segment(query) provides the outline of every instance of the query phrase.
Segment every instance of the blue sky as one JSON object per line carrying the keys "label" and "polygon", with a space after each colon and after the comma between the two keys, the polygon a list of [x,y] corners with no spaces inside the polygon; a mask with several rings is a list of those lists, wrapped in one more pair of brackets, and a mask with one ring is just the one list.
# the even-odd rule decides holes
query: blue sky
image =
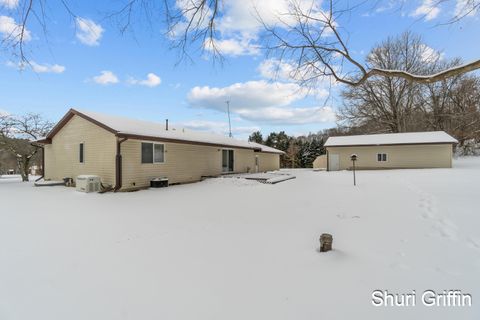
{"label": "blue sky", "polygon": [[[161,23],[136,25],[133,32],[121,35],[114,20],[105,18],[105,13],[114,10],[111,5],[114,1],[83,1],[70,4],[78,19],[69,16],[57,2],[47,2],[48,33],[46,38],[39,25],[32,23],[28,28],[30,38],[27,44],[27,52],[33,66],[19,70],[17,62],[8,50],[0,51],[0,110],[15,114],[30,112],[40,113],[53,121],[58,120],[70,107],[162,122],[167,118],[178,126],[207,130],[225,133],[228,123],[224,109],[226,100],[231,100],[233,132],[235,137],[244,138],[252,131],[258,129],[265,133],[283,130],[290,134],[304,134],[335,126],[334,112],[342,104],[337,93],[343,87],[335,86],[327,103],[325,89],[319,86],[319,94],[306,95],[291,81],[278,77],[272,80],[271,64],[275,62],[266,58],[258,44],[259,31],[254,18],[244,16],[247,1],[225,0],[225,14],[219,26],[222,38],[220,42],[226,59],[222,65],[214,65],[208,55],[197,51],[192,53],[193,62],[178,63],[178,51],[169,49],[168,39],[164,35],[165,28]],[[372,47],[389,36],[395,36],[409,29],[421,35],[428,46],[442,52],[445,59],[460,57],[467,61],[480,58],[480,26],[478,13],[467,16],[461,22],[451,25],[438,25],[451,19],[464,0],[439,1],[415,0],[403,2],[385,0],[362,6],[338,21],[340,28],[348,36],[349,48],[361,62]],[[0,39],[18,17],[19,0],[0,0]],[[262,2],[262,10],[271,13],[279,8],[284,0],[267,0]]]}

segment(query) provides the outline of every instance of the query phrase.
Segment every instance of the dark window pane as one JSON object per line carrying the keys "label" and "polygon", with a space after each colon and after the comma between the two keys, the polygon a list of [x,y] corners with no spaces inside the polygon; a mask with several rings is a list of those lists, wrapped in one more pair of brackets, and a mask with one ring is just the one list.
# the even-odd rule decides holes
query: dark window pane
{"label": "dark window pane", "polygon": [[382,161],[382,154],[377,154],[377,161]]}
{"label": "dark window pane", "polygon": [[141,148],[141,159],[142,163],[153,163],[153,144],[151,143],[142,143]]}
{"label": "dark window pane", "polygon": [[387,161],[387,154],[383,154],[382,156],[382,160],[385,161]]}
{"label": "dark window pane", "polygon": [[155,144],[154,147],[154,162],[158,162],[160,163],[164,162],[164,145],[162,144]]}
{"label": "dark window pane", "polygon": [[82,143],[80,143],[79,148],[79,161],[80,163],[84,163],[84,144]]}
{"label": "dark window pane", "polygon": [[222,150],[222,171],[224,172],[228,171],[228,150]]}
{"label": "dark window pane", "polygon": [[234,171],[234,152],[233,150],[229,150],[229,171]]}

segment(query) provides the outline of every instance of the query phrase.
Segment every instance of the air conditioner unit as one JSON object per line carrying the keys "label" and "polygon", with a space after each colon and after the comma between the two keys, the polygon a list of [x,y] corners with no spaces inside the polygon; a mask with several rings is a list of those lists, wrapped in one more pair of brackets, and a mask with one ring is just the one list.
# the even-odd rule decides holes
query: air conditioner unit
{"label": "air conditioner unit", "polygon": [[99,192],[101,188],[101,180],[99,176],[91,175],[78,175],[76,179],[76,190],[82,192],[90,193],[91,192]]}

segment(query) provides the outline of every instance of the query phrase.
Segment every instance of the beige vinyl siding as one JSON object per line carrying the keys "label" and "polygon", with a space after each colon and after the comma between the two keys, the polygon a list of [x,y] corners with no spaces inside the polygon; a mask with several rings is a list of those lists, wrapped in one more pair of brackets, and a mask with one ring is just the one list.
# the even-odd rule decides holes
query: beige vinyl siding
{"label": "beige vinyl siding", "polygon": [[313,168],[318,169],[326,169],[327,167],[327,155],[319,155],[313,162]]}
{"label": "beige vinyl siding", "polygon": [[258,156],[258,167],[259,165],[258,171],[261,172],[277,170],[279,170],[280,166],[280,155],[278,154],[262,152],[258,152],[254,154]]}
{"label": "beige vinyl siding", "polygon": [[254,172],[255,166],[255,154],[254,150],[248,149],[234,149],[234,172]]}
{"label": "beige vinyl siding", "polygon": [[[75,115],[53,138],[51,144],[45,145],[45,179],[60,180],[66,177],[76,178],[78,175],[89,174],[100,176],[103,183],[114,185],[115,181],[115,165],[116,139],[114,135],[106,130],[82,118]],[[84,142],[84,163],[79,163],[79,144]]]}
{"label": "beige vinyl siding", "polygon": [[[122,179],[122,188],[125,189],[148,186],[151,179],[157,177],[167,177],[170,183],[183,183],[197,181],[201,180],[201,176],[216,176],[222,174],[222,147],[207,146],[191,144],[175,143],[164,142],[165,158],[165,163],[141,163],[141,143],[150,141],[145,141],[129,139],[122,143],[121,148],[123,168]],[[234,172],[245,172],[252,171],[254,167],[254,151],[246,149],[224,148],[234,150]]]}
{"label": "beige vinyl siding", "polygon": [[[351,169],[352,164],[350,157],[353,153],[357,154],[358,158],[355,166],[360,169],[404,168],[450,168],[452,165],[452,144],[426,144],[424,145],[409,145],[387,146],[369,146],[347,147],[327,147],[327,151],[329,155],[335,154],[339,154],[339,170]],[[387,161],[377,161],[377,153],[387,153]]]}

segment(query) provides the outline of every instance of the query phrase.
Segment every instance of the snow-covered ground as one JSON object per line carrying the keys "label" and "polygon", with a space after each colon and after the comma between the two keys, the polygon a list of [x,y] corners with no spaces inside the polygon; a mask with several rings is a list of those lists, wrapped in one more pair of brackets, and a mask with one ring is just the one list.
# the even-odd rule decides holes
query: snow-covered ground
{"label": "snow-covered ground", "polygon": [[[358,187],[352,187],[352,172],[314,172],[310,170],[293,170],[296,179],[272,185],[237,179],[212,179],[198,183],[132,193],[83,194],[66,187],[35,187],[11,177],[0,177],[0,320],[17,320],[222,319],[480,319],[480,157],[455,160],[453,169],[362,171],[357,173]],[[418,302],[416,307],[373,307],[371,301],[372,291],[377,289],[406,294],[416,289],[419,301],[423,290],[461,290],[472,295],[473,307],[425,307]],[[334,235],[334,252],[318,253],[318,238],[323,231]]]}

